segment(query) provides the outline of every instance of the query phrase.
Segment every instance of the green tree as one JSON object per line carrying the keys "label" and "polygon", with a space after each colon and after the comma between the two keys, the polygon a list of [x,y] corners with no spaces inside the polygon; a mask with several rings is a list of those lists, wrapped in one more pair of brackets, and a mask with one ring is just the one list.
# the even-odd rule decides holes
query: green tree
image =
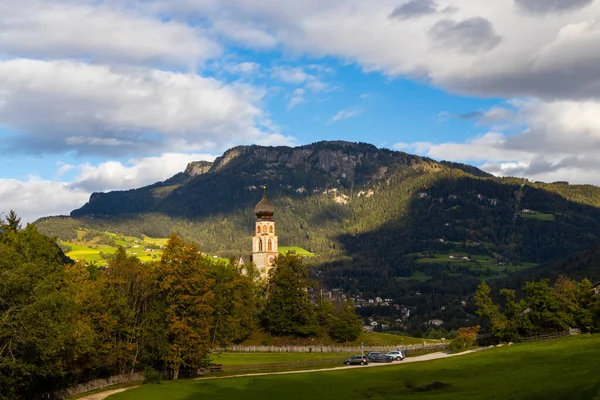
{"label": "green tree", "polygon": [[501,311],[499,306],[493,302],[491,295],[491,288],[484,282],[482,282],[477,289],[475,296],[475,302],[477,306],[477,310],[476,313],[489,323],[489,330],[493,337],[498,340],[503,340],[505,336],[507,327],[507,318]]}
{"label": "green tree", "polygon": [[278,335],[304,337],[317,335],[317,317],[308,292],[312,284],[309,275],[309,268],[304,265],[300,256],[290,253],[277,257],[269,274],[269,280],[267,288],[267,299],[264,314],[265,327],[271,334]]}
{"label": "green tree", "polygon": [[195,245],[185,242],[176,235],[172,234],[163,253],[157,272],[159,289],[165,299],[167,324],[167,336],[169,345],[165,360],[174,380],[178,378],[180,368],[185,366],[195,368],[200,367],[210,348],[210,332],[212,324],[213,312],[212,304],[214,297],[211,287],[214,281],[207,276],[210,262],[207,258],[201,256],[199,250]]}
{"label": "green tree", "polygon": [[14,210],[10,210],[7,216],[6,217],[6,226],[11,230],[16,231],[21,229],[21,218],[17,216],[16,212]]}
{"label": "green tree", "polygon": [[527,316],[535,328],[536,334],[541,335],[541,334],[562,332],[569,328],[570,316],[563,308],[559,300],[554,294],[548,280],[542,280],[538,282],[527,282],[524,288],[526,295],[526,302],[529,309]]}
{"label": "green tree", "polygon": [[354,304],[351,300],[345,300],[341,305],[336,315],[333,324],[332,322],[330,332],[333,339],[340,342],[349,342],[357,339],[362,331],[362,323],[358,316],[357,316]]}
{"label": "green tree", "polygon": [[42,390],[68,380],[72,361],[72,350],[77,340],[73,322],[76,310],[65,274],[65,269],[61,261],[60,250],[52,240],[40,234],[33,225],[29,225],[24,229],[3,231],[0,237],[0,398],[22,398],[38,390]]}
{"label": "green tree", "polygon": [[255,328],[256,318],[256,309],[255,286],[253,278],[243,274],[231,262],[227,264],[218,262],[213,262],[208,274],[214,283],[212,287],[215,296],[213,304],[213,316],[214,324],[211,330],[211,344],[226,345],[239,342],[247,338]]}

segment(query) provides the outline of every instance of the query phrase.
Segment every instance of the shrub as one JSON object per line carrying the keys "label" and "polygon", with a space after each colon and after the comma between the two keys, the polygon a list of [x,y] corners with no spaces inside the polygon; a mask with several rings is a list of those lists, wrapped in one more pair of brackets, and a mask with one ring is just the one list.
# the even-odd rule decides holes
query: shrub
{"label": "shrub", "polygon": [[457,352],[461,352],[466,350],[475,345],[476,341],[477,335],[480,329],[480,325],[468,328],[459,328],[457,336],[449,345],[450,350]]}
{"label": "shrub", "polygon": [[159,371],[149,367],[145,369],[144,373],[144,377],[143,384],[151,383],[159,383],[162,379],[162,373]]}

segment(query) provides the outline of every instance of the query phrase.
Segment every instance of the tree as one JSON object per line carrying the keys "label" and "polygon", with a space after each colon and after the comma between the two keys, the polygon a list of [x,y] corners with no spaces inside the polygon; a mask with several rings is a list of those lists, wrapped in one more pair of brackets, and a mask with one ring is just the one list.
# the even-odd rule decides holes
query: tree
{"label": "tree", "polygon": [[199,250],[195,245],[185,242],[175,234],[172,234],[163,253],[157,272],[159,289],[165,300],[167,325],[168,350],[165,356],[166,363],[172,373],[173,380],[177,380],[180,367],[186,367],[198,368],[210,350],[210,330],[212,325],[213,313],[212,302],[215,294],[210,290],[213,280],[208,278],[209,260],[201,256]]}
{"label": "tree", "polygon": [[449,347],[451,350],[459,352],[464,351],[475,345],[480,326],[464,328],[460,328],[456,338],[452,340]]}
{"label": "tree", "polygon": [[489,323],[489,330],[493,337],[499,340],[503,340],[506,334],[507,322],[507,318],[500,310],[499,306],[494,303],[491,297],[491,289],[484,281],[479,286],[475,295],[475,301],[478,308],[476,313],[483,318]]}
{"label": "tree", "polygon": [[278,335],[304,337],[317,335],[317,317],[308,292],[311,285],[308,266],[304,265],[300,256],[288,253],[284,255],[279,255],[275,260],[273,267],[269,272],[269,280],[267,288],[267,300],[264,315],[265,327],[271,334]]}
{"label": "tree", "polygon": [[330,332],[333,339],[340,342],[349,342],[357,339],[362,331],[362,322],[357,316],[354,304],[351,300],[345,300],[341,305],[338,312],[337,311],[333,324],[332,322]]}
{"label": "tree", "polygon": [[227,264],[218,262],[213,262],[208,274],[214,283],[212,287],[215,296],[213,304],[213,316],[214,324],[211,330],[211,344],[226,345],[242,341],[252,333],[256,322],[255,314],[256,310],[255,285],[252,277],[243,274],[231,262]]}
{"label": "tree", "polygon": [[17,216],[16,212],[14,210],[10,210],[6,218],[6,226],[11,230],[16,231],[21,229],[21,218]]}
{"label": "tree", "polygon": [[72,349],[79,343],[73,322],[75,318],[75,307],[60,256],[60,250],[52,240],[40,234],[33,225],[28,225],[24,230],[15,230],[11,228],[0,236],[0,398],[23,398],[30,394],[68,380],[72,361]]}
{"label": "tree", "polygon": [[526,302],[530,311],[527,316],[535,328],[535,333],[539,335],[547,333],[552,333],[563,332],[569,328],[570,317],[568,313],[564,311],[560,302],[554,295],[552,289],[549,285],[549,281],[545,279],[538,282],[527,282],[524,289],[526,296]]}

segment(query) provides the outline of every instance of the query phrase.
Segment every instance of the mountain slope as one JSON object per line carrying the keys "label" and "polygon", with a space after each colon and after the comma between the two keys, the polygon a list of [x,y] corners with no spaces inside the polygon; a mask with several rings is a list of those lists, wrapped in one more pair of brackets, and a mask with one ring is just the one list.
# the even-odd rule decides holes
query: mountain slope
{"label": "mountain slope", "polygon": [[212,163],[192,163],[185,171],[163,182],[137,189],[93,195],[85,206],[72,212],[72,218],[52,218],[37,222],[41,231],[63,237],[77,226],[116,232],[133,236],[167,237],[173,231],[198,243],[203,250],[225,257],[249,253],[254,217],[251,210],[262,195],[261,185],[266,185],[269,197],[276,206],[276,220],[280,245],[300,246],[319,255],[307,261],[315,265],[315,277],[329,287],[338,287],[372,296],[388,296],[422,309],[422,315],[434,315],[442,304],[448,304],[471,293],[480,280],[502,279],[538,265],[562,259],[583,250],[600,239],[600,189],[591,185],[544,184],[513,178],[496,178],[474,167],[428,159],[404,153],[381,149],[363,143],[322,142],[295,148],[281,147],[243,146],[231,149]]}

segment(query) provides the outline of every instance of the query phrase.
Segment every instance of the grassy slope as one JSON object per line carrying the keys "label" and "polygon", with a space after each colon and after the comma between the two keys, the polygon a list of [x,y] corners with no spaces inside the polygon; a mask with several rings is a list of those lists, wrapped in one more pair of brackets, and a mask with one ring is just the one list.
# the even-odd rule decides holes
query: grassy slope
{"label": "grassy slope", "polygon": [[[300,399],[396,399],[407,398],[430,399],[581,399],[600,399],[600,362],[600,336],[587,337],[576,337],[563,340],[492,349],[455,358],[412,364],[399,364],[382,368],[354,369],[343,371],[199,381],[164,382],[159,385],[149,385],[113,396],[113,400],[155,399],[190,400],[207,398],[240,399],[247,400],[271,398]],[[417,392],[406,390],[404,383],[409,380],[420,386],[435,381],[450,383],[449,388],[428,392]]]}
{"label": "grassy slope", "polygon": [[290,251],[302,256],[314,256],[315,254],[308,251],[300,247],[290,246],[279,246],[278,250],[279,250],[280,253],[285,253],[289,251]]}

